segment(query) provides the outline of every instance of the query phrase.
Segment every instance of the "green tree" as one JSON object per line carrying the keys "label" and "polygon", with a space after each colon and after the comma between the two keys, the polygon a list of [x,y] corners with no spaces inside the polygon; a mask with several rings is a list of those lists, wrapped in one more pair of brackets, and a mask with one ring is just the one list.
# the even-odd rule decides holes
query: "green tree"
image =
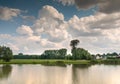
{"label": "green tree", "polygon": [[77,49],[76,47],[80,41],[77,39],[73,40],[71,40],[70,45],[72,47],[71,52],[74,60],[76,60],[76,55],[77,57],[76,53]]}
{"label": "green tree", "polygon": [[25,55],[22,53],[17,54],[20,56],[21,56]]}
{"label": "green tree", "polygon": [[4,61],[8,62],[12,59],[13,55],[12,50],[8,47],[3,46],[1,47],[0,48],[0,56]]}
{"label": "green tree", "polygon": [[76,53],[76,58],[79,59],[83,59],[88,60],[92,59],[92,57],[90,53],[86,50],[82,48],[77,48]]}
{"label": "green tree", "polygon": [[61,59],[65,58],[65,57],[67,53],[67,49],[61,49],[58,51],[59,53],[60,58],[63,58]]}
{"label": "green tree", "polygon": [[43,54],[41,56],[42,59],[64,59],[66,54],[67,54],[67,49],[60,49],[58,50],[45,50]]}

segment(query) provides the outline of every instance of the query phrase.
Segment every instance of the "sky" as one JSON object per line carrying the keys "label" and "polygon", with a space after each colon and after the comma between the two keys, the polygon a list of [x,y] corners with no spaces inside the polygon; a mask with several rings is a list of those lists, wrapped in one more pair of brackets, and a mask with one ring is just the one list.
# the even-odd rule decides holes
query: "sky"
{"label": "sky", "polygon": [[78,46],[78,47],[83,48],[87,50],[91,53],[94,54],[101,53],[110,53],[115,52],[120,53],[120,37],[119,39],[120,33],[120,5],[120,0],[28,0],[0,0],[0,45],[8,46],[12,49],[14,54],[22,53],[27,54],[40,54],[44,52],[44,50],[53,49],[67,48],[69,53],[71,48],[69,44],[70,44],[70,41],[74,39],[78,39],[80,42]]}

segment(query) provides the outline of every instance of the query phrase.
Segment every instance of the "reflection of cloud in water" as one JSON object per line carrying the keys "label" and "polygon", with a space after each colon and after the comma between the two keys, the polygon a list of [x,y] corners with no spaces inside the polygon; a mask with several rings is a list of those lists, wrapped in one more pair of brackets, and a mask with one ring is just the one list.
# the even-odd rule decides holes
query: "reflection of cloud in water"
{"label": "reflection of cloud in water", "polygon": [[111,66],[98,65],[94,65],[89,68],[84,69],[78,68],[73,68],[73,79],[74,77],[73,81],[74,83],[72,84],[120,84],[120,79],[119,81],[120,75],[119,77],[120,71],[120,66],[117,67],[119,68],[117,68],[113,66],[109,67]]}
{"label": "reflection of cloud in water", "polygon": [[5,78],[5,79],[8,78],[11,73],[12,69],[12,66],[8,65],[3,65],[1,66],[0,67],[0,80],[1,80]]}
{"label": "reflection of cloud in water", "polygon": [[7,80],[2,80],[2,83],[0,80],[0,84],[115,84],[120,84],[120,79],[119,81],[120,75],[119,77],[120,71],[120,66],[113,66],[97,65],[91,65],[93,66],[85,65],[67,65],[66,67],[64,66],[51,66],[35,65],[22,65],[20,66],[16,65],[12,65],[13,69],[12,70],[13,73],[11,74]]}
{"label": "reflection of cloud in water", "polygon": [[[15,77],[12,79],[17,81],[17,84],[73,84],[72,82],[74,79],[73,78],[75,75],[74,69],[81,68],[81,69],[85,69],[89,67],[88,65],[69,65],[65,66],[57,65],[59,66],[55,65],[50,66],[48,65],[49,66],[45,65],[46,66],[42,65],[24,65],[20,66],[15,66],[13,76]],[[17,76],[16,74],[17,72]],[[13,83],[15,83],[14,81]]]}
{"label": "reflection of cloud in water", "polygon": [[[21,68],[23,69],[19,69],[19,66],[15,66],[14,73],[15,71],[14,75],[13,73],[14,79],[12,80],[17,80],[17,84],[71,84],[71,65],[70,65],[66,67],[64,66],[65,67],[59,66],[61,67],[57,66],[48,66],[34,65],[30,65],[24,66],[24,64]],[[16,81],[12,82],[15,83],[16,83]],[[16,73],[18,74],[16,75],[15,73]]]}

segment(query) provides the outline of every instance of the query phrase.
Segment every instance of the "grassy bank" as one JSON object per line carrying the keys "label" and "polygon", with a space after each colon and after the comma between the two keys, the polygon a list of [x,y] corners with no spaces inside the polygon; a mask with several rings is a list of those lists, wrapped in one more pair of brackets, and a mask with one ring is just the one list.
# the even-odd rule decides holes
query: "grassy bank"
{"label": "grassy bank", "polygon": [[0,61],[0,64],[89,64],[90,62],[91,61],[85,60],[41,60],[37,59],[39,60],[35,59],[14,59],[9,62]]}
{"label": "grassy bank", "polygon": [[114,65],[120,65],[120,59],[109,59],[105,60],[91,60],[90,63],[93,64],[101,64]]}
{"label": "grassy bank", "polygon": [[120,59],[116,59],[102,60],[55,60],[57,59],[53,60],[55,59],[51,60],[49,59],[47,60],[33,59],[14,59],[9,62],[5,62],[1,60],[0,59],[0,64],[41,64],[48,65],[46,64],[51,65],[55,65],[62,64],[60,65],[69,64],[120,64]]}

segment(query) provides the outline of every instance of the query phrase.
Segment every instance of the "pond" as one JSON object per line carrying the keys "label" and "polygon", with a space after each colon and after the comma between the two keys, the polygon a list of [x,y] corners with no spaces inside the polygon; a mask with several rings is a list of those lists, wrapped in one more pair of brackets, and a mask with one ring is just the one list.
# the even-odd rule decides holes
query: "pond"
{"label": "pond", "polygon": [[39,65],[0,65],[0,84],[120,84],[120,65],[90,65],[76,65],[52,66],[43,65],[37,64]]}

